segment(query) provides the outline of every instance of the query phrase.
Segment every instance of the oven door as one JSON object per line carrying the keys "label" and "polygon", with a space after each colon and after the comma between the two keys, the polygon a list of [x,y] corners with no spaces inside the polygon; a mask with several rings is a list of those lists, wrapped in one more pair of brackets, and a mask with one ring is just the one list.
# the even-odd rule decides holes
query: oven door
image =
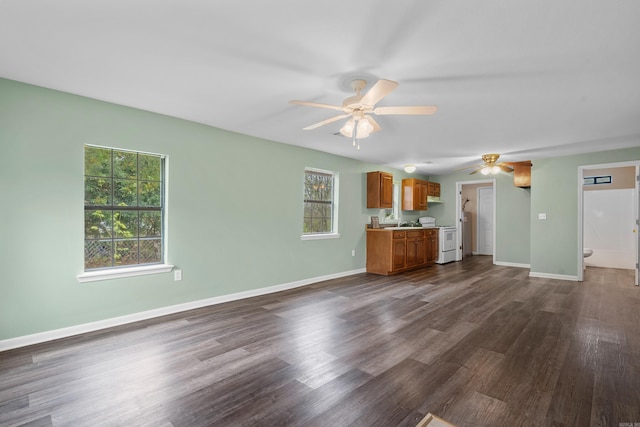
{"label": "oven door", "polygon": [[441,251],[446,252],[455,250],[456,246],[456,229],[443,229],[442,234],[442,238],[440,243],[441,245]]}

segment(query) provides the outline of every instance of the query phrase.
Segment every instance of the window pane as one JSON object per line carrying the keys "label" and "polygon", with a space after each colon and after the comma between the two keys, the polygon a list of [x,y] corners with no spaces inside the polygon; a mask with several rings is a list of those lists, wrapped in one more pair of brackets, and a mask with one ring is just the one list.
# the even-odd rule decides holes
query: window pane
{"label": "window pane", "polygon": [[140,195],[139,201],[141,206],[150,207],[161,207],[161,183],[157,181],[155,182],[143,181],[139,183]]}
{"label": "window pane", "polygon": [[133,152],[113,151],[113,164],[114,172],[113,174],[114,178],[129,179],[137,179],[137,153]]}
{"label": "window pane", "polygon": [[111,159],[111,150],[95,147],[85,146],[85,175],[100,177],[112,177],[111,168],[112,164]]}
{"label": "window pane", "polygon": [[137,182],[133,180],[114,180],[114,206],[137,206]]}
{"label": "window pane", "polygon": [[112,240],[87,240],[85,243],[85,269],[90,269],[110,267],[112,266],[111,254],[112,254]]}
{"label": "window pane", "polygon": [[120,266],[138,264],[138,240],[124,240],[115,242],[115,247],[114,264]]}
{"label": "window pane", "polygon": [[161,239],[146,239],[144,240],[140,240],[139,244],[140,258],[140,263],[156,263],[161,261],[162,245]]}
{"label": "window pane", "polygon": [[159,237],[161,234],[161,229],[162,223],[161,216],[161,212],[157,212],[140,212],[140,237]]}
{"label": "window pane", "polygon": [[85,239],[102,239],[112,237],[112,211],[94,210],[85,210]]}
{"label": "window pane", "polygon": [[161,158],[157,156],[153,156],[141,154],[139,154],[139,171],[138,176],[140,180],[151,181],[161,181]]}
{"label": "window pane", "polygon": [[114,230],[116,234],[115,237],[118,238],[127,238],[138,237],[138,211],[114,211]]}
{"label": "window pane", "polygon": [[87,177],[85,180],[85,205],[109,206],[112,204],[111,195],[111,179]]}

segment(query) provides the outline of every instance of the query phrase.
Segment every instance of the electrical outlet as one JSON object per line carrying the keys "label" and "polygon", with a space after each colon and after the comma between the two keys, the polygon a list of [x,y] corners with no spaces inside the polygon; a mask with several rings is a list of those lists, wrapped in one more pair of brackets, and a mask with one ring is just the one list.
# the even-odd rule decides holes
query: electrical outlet
{"label": "electrical outlet", "polygon": [[174,281],[178,281],[182,280],[182,270],[174,270]]}
{"label": "electrical outlet", "polygon": [[538,213],[538,219],[541,220],[546,220],[547,218],[547,217],[546,213]]}
{"label": "electrical outlet", "polygon": [[356,249],[352,250],[352,256],[355,256],[356,252],[355,250]]}

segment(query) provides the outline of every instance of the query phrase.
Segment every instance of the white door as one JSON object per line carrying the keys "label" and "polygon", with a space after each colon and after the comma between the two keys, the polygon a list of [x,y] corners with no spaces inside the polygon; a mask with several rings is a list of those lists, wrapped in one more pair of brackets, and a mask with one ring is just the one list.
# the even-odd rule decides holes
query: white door
{"label": "white door", "polygon": [[477,253],[481,255],[493,255],[493,222],[494,214],[493,210],[494,202],[494,191],[493,186],[478,187],[478,200],[477,223]]}

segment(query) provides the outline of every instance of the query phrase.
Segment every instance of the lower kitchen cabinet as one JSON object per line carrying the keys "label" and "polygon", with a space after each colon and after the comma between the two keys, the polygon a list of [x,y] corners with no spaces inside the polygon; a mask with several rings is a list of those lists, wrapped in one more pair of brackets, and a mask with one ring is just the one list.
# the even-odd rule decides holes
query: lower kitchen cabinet
{"label": "lower kitchen cabinet", "polygon": [[366,268],[367,272],[385,275],[397,273],[433,264],[437,257],[437,229],[411,229],[403,230],[367,229],[366,246],[367,250],[366,257]]}
{"label": "lower kitchen cabinet", "polygon": [[426,263],[431,264],[435,263],[438,257],[439,245],[439,236],[437,227],[430,229],[425,229],[426,251]]}

